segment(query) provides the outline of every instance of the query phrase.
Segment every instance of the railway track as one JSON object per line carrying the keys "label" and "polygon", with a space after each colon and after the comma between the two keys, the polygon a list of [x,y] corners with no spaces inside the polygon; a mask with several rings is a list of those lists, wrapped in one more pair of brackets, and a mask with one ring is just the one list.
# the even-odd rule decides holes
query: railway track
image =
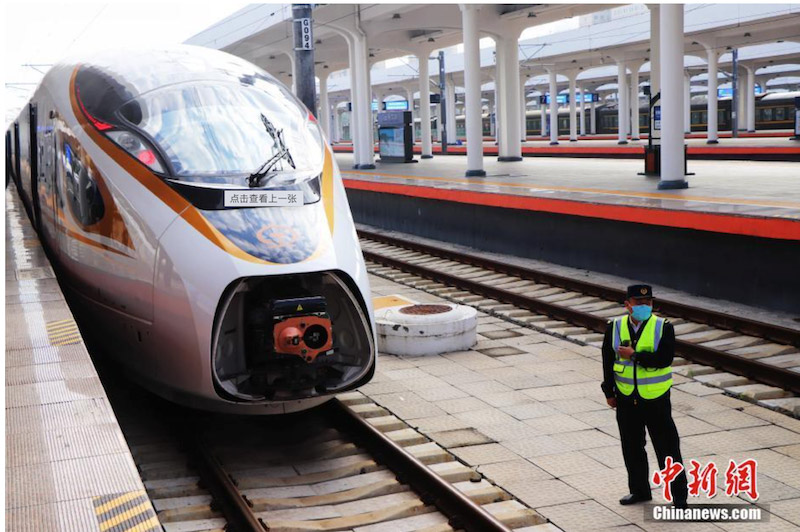
{"label": "railway track", "polygon": [[[370,273],[387,276],[396,281],[419,288],[453,301],[474,306],[499,316],[585,344],[600,346],[608,319],[619,315],[625,291],[413,241],[359,229],[361,245]],[[657,298],[654,311],[670,319],[676,330],[676,353],[680,358],[674,363],[685,365],[679,372],[755,400],[780,398],[800,394],[800,331]],[[398,276],[397,269],[406,273]]]}
{"label": "railway track", "polygon": [[277,531],[292,532],[346,530],[506,531],[543,523],[547,520],[483,478],[477,472],[454,459],[452,455],[358,392],[346,394],[313,411],[274,418],[237,417],[190,412],[141,394],[115,391],[112,402],[149,496],[165,531]]}

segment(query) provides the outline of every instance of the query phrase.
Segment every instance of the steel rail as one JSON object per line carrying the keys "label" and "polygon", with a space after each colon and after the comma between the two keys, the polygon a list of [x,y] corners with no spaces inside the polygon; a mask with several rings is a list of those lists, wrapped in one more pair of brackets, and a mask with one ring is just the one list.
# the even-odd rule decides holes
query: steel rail
{"label": "steel rail", "polygon": [[330,409],[331,415],[353,435],[378,461],[383,463],[396,474],[401,482],[406,483],[419,494],[423,503],[433,505],[447,517],[452,528],[469,532],[510,532],[509,528],[502,523],[452,485],[423,464],[340,401],[332,400],[324,407]]}
{"label": "steel rail", "polygon": [[[365,259],[396,269],[477,294],[527,310],[552,317],[600,333],[604,333],[608,323],[607,319],[552,303],[453,275],[368,251],[363,251]],[[778,387],[796,394],[800,394],[800,379],[796,373],[789,370],[678,339],[676,338],[675,349],[677,354],[691,361],[707,365],[766,384]]]}
{"label": "steel rail", "polygon": [[191,456],[196,460],[195,465],[205,488],[211,493],[214,501],[227,519],[228,523],[226,530],[232,532],[264,532],[269,530],[269,526],[256,516],[249,502],[236,486],[235,482],[225,470],[215,455],[211,452],[202,439],[201,432],[196,429],[189,429],[185,424],[182,431],[184,443],[187,447]]}
{"label": "steel rail", "polygon": [[[360,229],[357,234],[361,237],[386,244],[436,256],[441,258],[475,266],[532,281],[550,285],[620,303],[626,298],[626,291],[618,289],[536,270],[466,253],[441,248],[417,242]],[[707,309],[703,309],[662,298],[654,298],[654,309],[670,316],[683,318],[695,322],[771,340],[778,343],[800,347],[800,331],[793,329]]]}

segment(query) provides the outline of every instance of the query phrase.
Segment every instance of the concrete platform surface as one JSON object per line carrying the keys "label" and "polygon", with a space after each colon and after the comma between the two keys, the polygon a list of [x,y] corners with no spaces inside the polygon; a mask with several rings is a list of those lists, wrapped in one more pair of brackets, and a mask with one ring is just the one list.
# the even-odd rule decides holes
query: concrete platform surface
{"label": "concrete platform surface", "polygon": [[689,189],[662,191],[657,190],[658,179],[637,175],[643,168],[642,161],[595,159],[525,159],[521,161],[500,163],[494,157],[486,157],[484,161],[487,178],[465,178],[466,158],[437,157],[414,164],[377,164],[376,170],[352,170],[353,159],[351,154],[336,154],[345,179],[352,180],[431,187],[443,190],[458,190],[553,199],[560,199],[590,203],[767,218],[771,217],[800,221],[800,165],[794,163],[742,161],[690,161],[689,170],[695,174],[687,177]]}
{"label": "concrete platform surface", "polygon": [[[684,376],[676,375],[672,392],[673,416],[680,433],[684,461],[695,459],[704,465],[713,460],[718,468],[717,486],[723,490],[711,501],[704,494],[689,503],[750,503],[746,495],[735,498],[726,497],[724,472],[729,460],[757,459],[758,504],[769,506],[769,523],[664,524],[645,521],[642,506],[619,506],[618,499],[628,491],[614,411],[607,406],[599,386],[602,374],[599,348],[579,345],[479,312],[478,344],[470,350],[432,356],[404,357],[381,354],[375,378],[360,391],[456,455],[459,459],[551,520],[559,529],[580,531],[624,527],[633,530],[795,530],[800,528],[800,420],[731,397]],[[374,297],[397,295],[421,303],[442,303],[439,297],[371,274],[370,279]],[[657,469],[653,448],[647,444],[651,473]],[[653,488],[654,503],[664,503],[660,488]]]}
{"label": "concrete platform surface", "polygon": [[5,397],[6,403],[6,529],[13,531],[66,531],[127,530],[151,531],[161,530],[115,416],[43,249],[12,186],[6,190],[6,270],[5,279],[6,307]]}

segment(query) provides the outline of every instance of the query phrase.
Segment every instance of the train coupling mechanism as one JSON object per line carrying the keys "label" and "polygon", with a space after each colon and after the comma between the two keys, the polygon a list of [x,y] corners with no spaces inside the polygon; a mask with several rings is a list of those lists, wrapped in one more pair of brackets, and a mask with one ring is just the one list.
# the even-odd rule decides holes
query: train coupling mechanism
{"label": "train coupling mechanism", "polygon": [[320,354],[326,354],[333,349],[332,325],[330,317],[327,313],[327,306],[324,297],[305,297],[288,299],[272,300],[269,305],[270,311],[273,321],[273,347],[275,353],[298,356],[307,363],[312,363]]}

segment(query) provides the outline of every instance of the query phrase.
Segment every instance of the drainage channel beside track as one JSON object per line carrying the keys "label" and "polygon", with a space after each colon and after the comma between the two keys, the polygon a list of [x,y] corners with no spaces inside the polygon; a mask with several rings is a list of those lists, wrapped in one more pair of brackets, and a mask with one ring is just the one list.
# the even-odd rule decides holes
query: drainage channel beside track
{"label": "drainage channel beside track", "polygon": [[[621,303],[626,296],[623,290],[570,278],[375,232],[359,230],[361,245],[370,272],[458,303],[467,304],[500,317],[583,344],[600,346],[609,319],[620,314]],[[675,325],[677,356],[674,371],[723,389],[730,393],[794,415],[800,415],[800,382],[800,331],[658,298],[654,309]]]}

